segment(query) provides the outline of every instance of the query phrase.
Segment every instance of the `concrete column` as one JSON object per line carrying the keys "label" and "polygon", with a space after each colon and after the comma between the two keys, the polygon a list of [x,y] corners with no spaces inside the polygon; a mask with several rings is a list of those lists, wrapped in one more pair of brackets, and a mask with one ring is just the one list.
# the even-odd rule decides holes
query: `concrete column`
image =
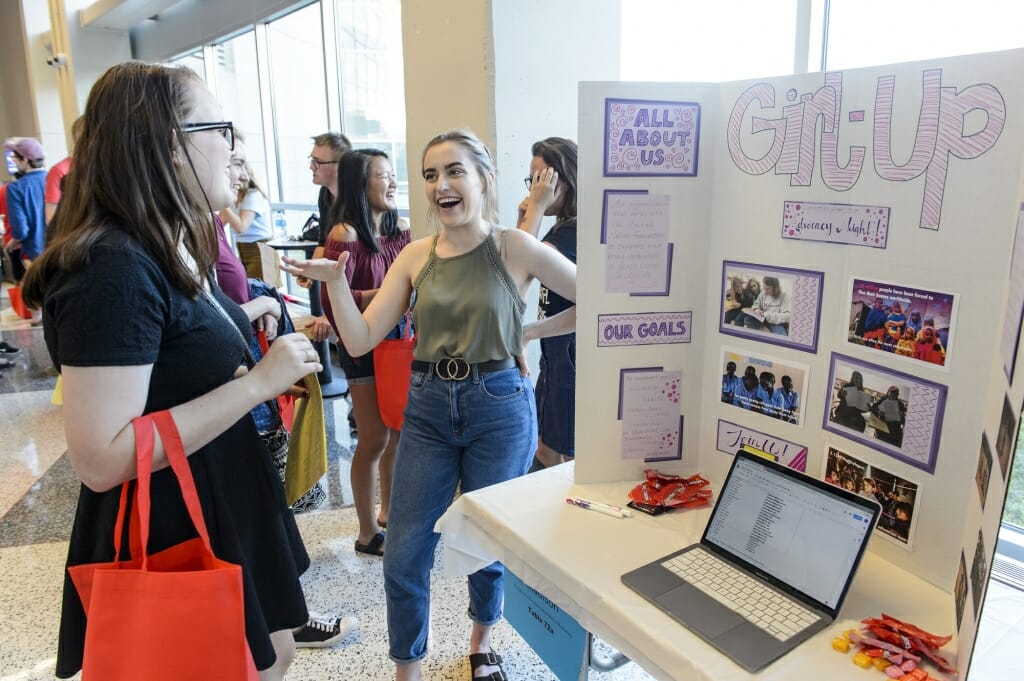
{"label": "concrete column", "polygon": [[428,231],[425,221],[427,206],[421,176],[421,157],[425,143],[440,132],[454,128],[469,128],[493,149],[495,138],[494,48],[492,29],[492,1],[442,0],[406,0],[402,5],[403,53],[405,73],[406,130],[411,221],[414,237],[427,235]]}

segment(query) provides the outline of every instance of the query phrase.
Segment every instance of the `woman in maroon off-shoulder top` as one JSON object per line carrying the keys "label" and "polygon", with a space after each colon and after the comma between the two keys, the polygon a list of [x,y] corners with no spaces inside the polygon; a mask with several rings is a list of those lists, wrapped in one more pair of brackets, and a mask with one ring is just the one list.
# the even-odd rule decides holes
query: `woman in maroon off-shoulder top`
{"label": "woman in maroon off-shoulder top", "polygon": [[[325,257],[336,261],[344,250],[350,253],[345,270],[347,280],[358,307],[363,310],[372,299],[397,255],[409,242],[409,224],[398,216],[395,198],[397,188],[396,175],[385,152],[373,149],[346,152],[339,161],[337,197],[334,206],[334,226],[328,236],[325,247]],[[351,467],[351,485],[360,528],[354,545],[357,552],[383,556],[385,527],[388,513],[392,477],[399,433],[386,427],[382,422],[377,403],[372,352],[353,358],[339,342],[342,363],[350,389],[358,439]],[[337,329],[326,287],[321,288],[323,309],[336,333]],[[373,512],[378,477],[381,491],[381,510],[379,516]],[[388,337],[398,337],[401,331],[396,327]]]}

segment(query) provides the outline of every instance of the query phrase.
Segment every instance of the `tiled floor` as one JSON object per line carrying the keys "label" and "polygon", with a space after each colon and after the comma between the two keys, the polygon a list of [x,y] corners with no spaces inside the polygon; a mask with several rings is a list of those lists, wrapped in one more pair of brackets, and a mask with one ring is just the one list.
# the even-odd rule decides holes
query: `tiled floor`
{"label": "tiled floor", "polygon": [[[49,402],[56,375],[46,351],[41,330],[14,316],[4,295],[0,297],[0,338],[22,349],[13,368],[0,369],[0,681],[41,681],[53,679],[63,564],[79,486],[67,458],[60,410]],[[343,398],[326,402],[329,444],[329,509],[298,516],[298,522],[313,562],[302,580],[311,610],[358,616],[360,628],[331,649],[300,650],[288,678],[295,681],[392,679],[393,668],[387,657],[381,559],[354,553],[352,546],[357,529],[348,480],[353,444],[347,421],[348,405]],[[425,678],[436,681],[469,678],[467,653],[470,625],[465,613],[466,602],[465,579],[441,578],[435,571],[433,587],[432,649],[425,662]],[[555,677],[505,621],[495,628],[495,647],[505,658],[510,679],[548,681]],[[612,672],[591,674],[594,681],[638,681],[651,679],[633,663]]]}
{"label": "tiled floor", "polygon": [[[0,338],[22,348],[14,368],[0,369],[0,681],[45,681],[53,679],[60,596],[67,542],[79,487],[67,458],[60,410],[49,402],[56,375],[46,351],[41,330],[14,316],[4,295],[0,297]],[[299,516],[297,520],[313,562],[302,581],[311,610],[358,616],[360,628],[330,649],[300,650],[288,677],[292,681],[392,679],[392,666],[387,657],[381,560],[351,550],[357,529],[348,480],[353,444],[347,421],[349,406],[343,398],[326,402],[329,445],[328,509]],[[989,586],[969,681],[1018,681],[1024,677],[1024,659],[1018,653],[1024,644],[1024,592],[992,580]],[[425,678],[435,681],[469,678],[469,668],[465,656],[469,633],[464,579],[442,578],[435,573],[433,584],[432,650],[425,662]],[[510,679],[548,681],[555,677],[507,623],[501,622],[495,630],[495,647],[505,658]],[[632,663],[609,673],[590,673],[593,681],[639,681],[651,678]]]}

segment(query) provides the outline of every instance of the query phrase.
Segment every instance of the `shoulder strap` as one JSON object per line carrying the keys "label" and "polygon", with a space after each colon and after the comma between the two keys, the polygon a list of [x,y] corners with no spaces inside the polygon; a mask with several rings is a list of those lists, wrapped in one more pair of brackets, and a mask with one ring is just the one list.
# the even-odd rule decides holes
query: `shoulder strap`
{"label": "shoulder strap", "polygon": [[[249,344],[244,335],[230,316],[211,292],[204,288],[202,291],[202,296],[212,307],[218,311],[221,315],[238,334],[243,343],[244,356],[247,366],[250,370],[256,365],[256,361],[250,349]],[[283,423],[276,400],[271,399],[264,402],[270,410],[273,417],[277,420],[279,427],[283,427]]]}

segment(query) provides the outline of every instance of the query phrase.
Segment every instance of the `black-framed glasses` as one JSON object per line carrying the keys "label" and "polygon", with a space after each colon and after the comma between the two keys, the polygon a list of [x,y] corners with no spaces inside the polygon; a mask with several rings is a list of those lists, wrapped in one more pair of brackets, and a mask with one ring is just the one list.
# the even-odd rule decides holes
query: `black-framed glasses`
{"label": "black-framed glasses", "polygon": [[524,183],[527,190],[530,190],[532,186],[532,179],[531,177],[528,177],[524,178]]}
{"label": "black-framed glasses", "polygon": [[228,143],[229,149],[233,151],[235,147],[235,137],[233,123],[229,121],[222,121],[220,122],[206,122],[184,123],[182,127],[183,132],[188,133],[207,131],[217,131]]}
{"label": "black-framed glasses", "polygon": [[310,162],[314,169],[319,169],[320,166],[325,165],[330,165],[337,164],[340,162],[338,160],[328,161],[318,159],[313,156],[309,156],[308,158]]}

